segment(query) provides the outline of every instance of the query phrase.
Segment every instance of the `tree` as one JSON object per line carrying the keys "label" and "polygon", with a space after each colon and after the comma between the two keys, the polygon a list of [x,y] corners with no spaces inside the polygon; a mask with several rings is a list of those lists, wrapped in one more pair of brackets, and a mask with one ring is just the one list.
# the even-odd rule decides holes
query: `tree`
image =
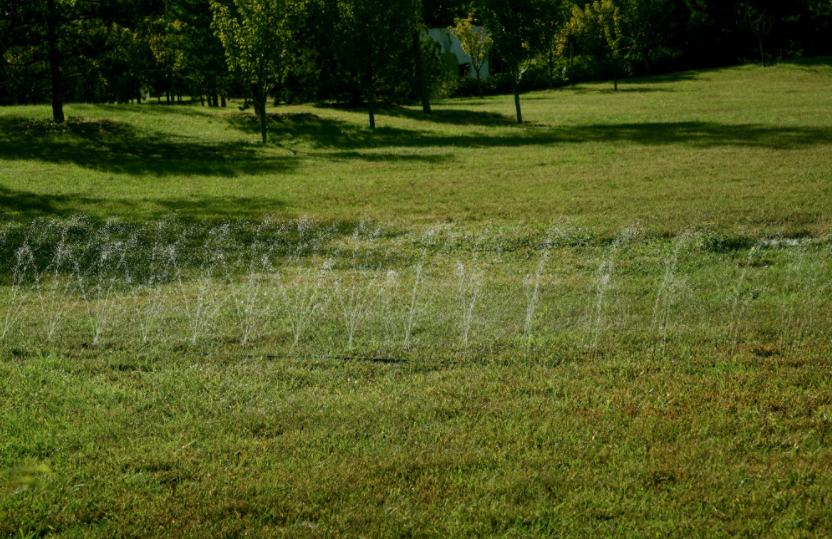
{"label": "tree", "polygon": [[492,39],[493,47],[503,62],[512,78],[517,119],[518,123],[523,123],[519,92],[520,82],[524,74],[537,55],[540,46],[541,0],[477,0],[477,14],[480,14]]}
{"label": "tree", "polygon": [[48,80],[51,94],[53,117],[57,123],[66,120],[63,110],[65,86],[68,79],[86,74],[84,68],[94,65],[96,59],[106,52],[107,32],[113,25],[132,27],[145,16],[159,11],[162,7],[161,0],[147,0],[140,2],[129,0],[0,0],[0,16],[2,28],[11,32],[9,48],[15,60],[14,68],[24,69],[39,65],[49,66],[39,76]]}
{"label": "tree", "polygon": [[741,2],[738,7],[739,15],[744,26],[751,30],[756,37],[758,42],[762,67],[766,67],[765,55],[763,44],[764,37],[768,36],[773,29],[776,21],[775,17],[764,8],[759,8],[747,2]]}
{"label": "tree", "polygon": [[624,0],[623,9],[623,15],[630,35],[632,48],[641,52],[645,63],[646,73],[649,77],[651,70],[651,53],[666,42],[668,35],[672,28],[671,18],[676,8],[676,3],[672,0]]}
{"label": "tree", "polygon": [[230,67],[240,70],[250,89],[260,123],[262,142],[267,143],[267,126],[266,105],[270,94],[280,83],[283,72],[286,42],[288,38],[286,20],[290,6],[286,0],[234,0],[235,14],[229,7],[213,2],[215,32],[223,44]]}
{"label": "tree", "polygon": [[545,0],[542,4],[542,16],[540,34],[541,58],[546,65],[550,88],[554,86],[556,65],[559,58],[563,57],[563,53],[568,51],[570,55],[570,66],[572,62],[571,57],[573,51],[572,47],[561,47],[561,40],[564,34],[565,21],[569,19],[571,0]]}
{"label": "tree", "polygon": [[618,90],[617,78],[624,44],[620,9],[610,0],[598,0],[586,5],[584,9],[574,5],[572,15],[572,26],[582,49],[590,54],[610,63],[613,71],[614,89]]}
{"label": "tree", "polygon": [[368,107],[370,129],[375,129],[375,105],[377,84],[388,69],[396,71],[396,62],[403,58],[411,58],[413,32],[417,29],[418,16],[420,4],[418,0],[340,0],[339,5],[339,41],[342,45],[341,54],[344,63],[357,74],[362,83]]}
{"label": "tree", "polygon": [[464,52],[471,57],[471,63],[476,75],[481,99],[483,95],[481,79],[481,71],[490,53],[493,43],[492,39],[486,32],[484,27],[476,28],[474,24],[473,13],[469,13],[468,17],[464,19],[456,17],[455,26],[449,28],[454,36],[460,41],[461,47]]}
{"label": "tree", "polygon": [[210,105],[219,106],[220,102],[225,106],[225,97],[227,90],[228,70],[223,45],[212,29],[213,19],[210,0],[175,0],[170,4],[168,17],[180,22],[181,48],[183,55],[183,72],[191,87],[200,94],[208,97]]}

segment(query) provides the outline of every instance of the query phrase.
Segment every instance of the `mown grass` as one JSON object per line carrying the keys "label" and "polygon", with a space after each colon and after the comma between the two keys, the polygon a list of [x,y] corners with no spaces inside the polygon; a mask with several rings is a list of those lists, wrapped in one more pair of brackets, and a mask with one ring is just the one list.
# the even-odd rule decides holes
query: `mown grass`
{"label": "mown grass", "polygon": [[[618,95],[597,84],[523,96],[528,126],[512,125],[509,97],[442,101],[430,119],[411,108],[383,108],[375,134],[364,127],[363,111],[308,105],[273,109],[272,143],[263,149],[250,115],[190,106],[71,106],[64,128],[45,122],[47,107],[0,108],[0,359],[0,534],[17,537],[543,536],[824,537],[832,533],[832,377],[832,235],[830,231],[830,74],[828,59],[814,59],[768,68],[742,67],[626,81]],[[292,304],[300,296],[309,316],[298,335]]]}
{"label": "mown grass", "polygon": [[400,220],[410,225],[452,220],[468,223],[542,221],[566,215],[591,228],[615,231],[639,219],[662,233],[673,234],[693,223],[712,222],[726,226],[796,234],[807,233],[827,219],[831,197],[828,167],[832,134],[829,100],[832,71],[826,58],[761,69],[753,66],[628,80],[616,94],[605,84],[591,84],[523,96],[528,125],[511,124],[511,98],[452,100],[435,104],[435,114],[426,117],[413,107],[380,110],[379,130],[365,129],[365,111],[327,107],[285,106],[269,110],[282,116],[271,124],[272,145],[260,148],[254,122],[234,111],[186,106],[67,106],[68,117],[104,119],[118,126],[118,136],[80,125],[52,134],[21,128],[18,118],[48,118],[44,107],[17,107],[0,109],[0,206],[6,218],[29,218],[40,215],[83,213],[141,220],[174,212],[193,219],[315,215],[325,219]]}

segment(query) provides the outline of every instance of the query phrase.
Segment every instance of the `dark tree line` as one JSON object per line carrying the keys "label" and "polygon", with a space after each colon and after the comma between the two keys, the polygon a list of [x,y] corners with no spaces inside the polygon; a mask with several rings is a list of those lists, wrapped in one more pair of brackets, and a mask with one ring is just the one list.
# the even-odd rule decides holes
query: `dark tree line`
{"label": "dark tree line", "polygon": [[[333,101],[368,107],[370,126],[374,125],[374,104],[379,100],[420,103],[429,114],[431,96],[448,90],[454,83],[439,59],[439,44],[422,38],[424,29],[453,26],[456,19],[469,17],[485,26],[493,42],[489,69],[515,96],[518,121],[522,121],[520,94],[533,78],[547,85],[587,78],[653,74],[677,69],[715,67],[751,61],[764,65],[785,58],[832,54],[832,0],[234,0],[0,0],[0,104],[52,102],[54,120],[64,121],[63,102],[140,102],[149,96],[160,102],[175,104],[187,96],[210,106],[224,106],[228,95],[250,99],[258,114],[264,114],[266,98],[281,101]],[[254,35],[261,41],[261,51],[245,49]]]}

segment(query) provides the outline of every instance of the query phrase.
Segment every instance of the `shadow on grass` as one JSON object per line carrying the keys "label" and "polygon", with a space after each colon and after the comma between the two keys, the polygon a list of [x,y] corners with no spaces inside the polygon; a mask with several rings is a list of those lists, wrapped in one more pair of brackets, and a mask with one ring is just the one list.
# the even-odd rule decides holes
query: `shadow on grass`
{"label": "shadow on grass", "polygon": [[47,217],[67,218],[80,213],[79,209],[104,205],[108,207],[110,215],[133,215],[137,206],[145,206],[140,213],[145,218],[151,220],[171,216],[184,223],[192,223],[210,221],[247,219],[281,211],[287,206],[283,201],[265,197],[201,196],[198,197],[136,200],[102,198],[85,194],[39,194],[0,186],[0,219],[8,218],[29,220]]}
{"label": "shadow on grass", "polygon": [[[51,123],[0,117],[0,161],[30,160],[58,164],[70,164],[94,170],[142,176],[197,176],[280,175],[295,172],[301,164],[317,158],[360,160],[371,162],[440,164],[452,161],[457,148],[512,148],[589,143],[610,143],[658,146],[676,145],[699,149],[726,147],[788,150],[832,144],[832,129],[809,127],[787,127],[752,124],[723,124],[711,122],[683,122],[591,125],[554,127],[537,124],[517,125],[508,117],[495,113],[451,109],[428,116],[410,109],[392,108],[378,114],[420,121],[424,129],[386,127],[370,130],[359,124],[310,114],[270,115],[270,138],[275,141],[268,148],[288,150],[284,152],[265,151],[261,145],[242,142],[210,143],[187,137],[140,133],[129,125],[107,120],[80,121],[57,127]],[[256,118],[250,114],[225,114],[222,118],[240,130],[254,132],[259,129]],[[430,129],[431,124],[475,126],[487,129],[452,134]],[[446,152],[426,154],[400,151],[421,148],[442,148]],[[308,145],[313,151],[290,149],[296,143]]]}
{"label": "shadow on grass", "polygon": [[31,160],[62,164],[72,164],[90,169],[138,175],[191,175],[234,176],[242,174],[285,173],[293,171],[297,162],[289,157],[259,155],[257,147],[244,143],[204,143],[184,137],[175,137],[158,134],[143,135],[128,124],[106,120],[78,120],[59,125],[46,121],[23,120],[16,118],[1,118],[0,123],[0,161]]}
{"label": "shadow on grass", "polygon": [[795,68],[811,73],[830,73],[828,68],[832,67],[832,57],[828,56],[823,57],[816,57],[781,60],[777,61],[774,66],[788,67]]}
{"label": "shadow on grass", "polygon": [[507,127],[519,127],[516,121],[516,117],[512,115],[506,115],[488,111],[478,111],[459,109],[440,108],[433,110],[431,114],[425,114],[418,109],[391,106],[380,108],[375,115],[379,117],[390,117],[441,124],[456,125],[467,125]]}
{"label": "shadow on grass", "polygon": [[[832,129],[804,127],[782,127],[753,124],[723,124],[711,122],[679,122],[550,127],[537,124],[518,125],[506,117],[498,114],[469,113],[453,110],[448,114],[426,115],[404,109],[395,109],[392,113],[385,111],[378,113],[422,120],[425,124],[438,123],[465,125],[477,125],[488,128],[511,128],[489,133],[477,132],[448,135],[427,129],[408,129],[385,127],[370,130],[354,124],[305,113],[300,120],[285,117],[271,122],[270,133],[279,140],[295,139],[305,141],[315,148],[327,150],[341,150],[339,155],[359,159],[400,160],[415,159],[431,162],[441,162],[451,157],[391,154],[348,154],[363,149],[444,147],[449,148],[511,148],[561,144],[592,143],[628,143],[649,146],[682,145],[696,148],[732,147],[786,150],[832,144]],[[254,129],[253,122],[244,123],[234,120],[240,129]]]}

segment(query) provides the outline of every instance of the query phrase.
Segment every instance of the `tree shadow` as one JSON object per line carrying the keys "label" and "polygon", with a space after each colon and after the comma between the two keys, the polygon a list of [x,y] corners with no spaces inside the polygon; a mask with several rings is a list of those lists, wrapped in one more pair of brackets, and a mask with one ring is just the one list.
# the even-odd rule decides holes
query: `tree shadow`
{"label": "tree shadow", "polygon": [[0,161],[32,160],[61,164],[72,164],[95,170],[129,174],[158,176],[177,175],[237,176],[242,174],[291,173],[297,166],[296,160],[286,156],[262,156],[255,145],[240,142],[220,143],[207,143],[195,141],[185,136],[174,136],[158,133],[143,135],[127,124],[105,120],[91,120],[67,123],[63,126],[49,122],[26,121],[9,117],[0,119],[0,149]]}
{"label": "tree shadow", "polygon": [[[448,134],[427,130],[381,127],[371,130],[343,121],[306,114],[302,121],[287,121],[275,122],[271,131],[277,138],[302,140],[319,150],[338,150],[337,157],[370,160],[416,160],[438,163],[454,158],[452,153],[438,156],[396,154],[359,154],[359,150],[394,148],[514,148],[528,146],[586,143],[626,143],[650,146],[683,145],[694,148],[732,147],[763,148],[782,150],[796,149],[832,143],[832,130],[812,127],[783,127],[752,124],[724,124],[712,122],[657,122],[633,124],[611,124],[551,127],[538,124],[504,124],[508,129],[486,133]],[[504,127],[499,122],[486,127]],[[454,121],[457,116],[452,113],[449,121]],[[463,121],[470,121],[463,115]],[[420,113],[411,111],[414,116]]]}
{"label": "tree shadow", "polygon": [[278,212],[286,208],[286,202],[266,197],[202,196],[179,198],[165,198],[137,201],[97,197],[89,194],[39,194],[0,186],[0,219],[20,219],[29,220],[48,217],[68,218],[79,213],[79,208],[106,205],[113,215],[125,215],[134,213],[137,205],[147,206],[140,211],[144,219],[158,219],[173,215],[180,221],[187,223],[222,220],[240,220]]}
{"label": "tree shadow", "polygon": [[[210,143],[184,136],[138,132],[127,124],[103,120],[76,123],[60,133],[51,131],[55,124],[31,125],[14,118],[0,118],[0,161],[30,160],[56,164],[73,164],[87,169],[140,176],[194,175],[228,177],[243,175],[288,174],[296,171],[302,163],[316,157],[374,162],[443,164],[455,160],[455,150],[461,148],[515,148],[527,146],[591,143],[615,143],[654,146],[681,145],[693,148],[731,147],[787,150],[831,144],[832,129],[812,127],[788,127],[753,124],[724,124],[712,122],[682,122],[590,125],[553,127],[541,124],[517,124],[502,115],[453,109],[439,112],[432,118],[417,111],[395,108],[381,114],[421,120],[424,129],[382,127],[372,130],[352,122],[310,114],[270,115],[270,137],[276,141],[269,148],[282,148],[287,152],[264,151],[261,145],[242,142]],[[219,117],[247,133],[259,129],[256,118],[249,114],[232,114]],[[462,133],[447,133],[429,128],[429,124],[474,126],[486,128]],[[408,152],[401,149],[441,148],[441,152]],[[291,149],[295,145],[311,147],[313,151]]]}
{"label": "tree shadow", "polygon": [[821,57],[814,57],[783,60],[779,60],[773,64],[776,66],[783,66],[797,69],[811,73],[829,72],[828,68],[832,67],[832,57],[826,56]]}
{"label": "tree shadow", "polygon": [[503,127],[518,127],[516,117],[487,111],[474,111],[462,109],[440,109],[432,110],[431,114],[425,114],[421,111],[399,107],[382,110],[376,115],[441,124],[456,125],[474,125],[490,127],[496,126]]}

